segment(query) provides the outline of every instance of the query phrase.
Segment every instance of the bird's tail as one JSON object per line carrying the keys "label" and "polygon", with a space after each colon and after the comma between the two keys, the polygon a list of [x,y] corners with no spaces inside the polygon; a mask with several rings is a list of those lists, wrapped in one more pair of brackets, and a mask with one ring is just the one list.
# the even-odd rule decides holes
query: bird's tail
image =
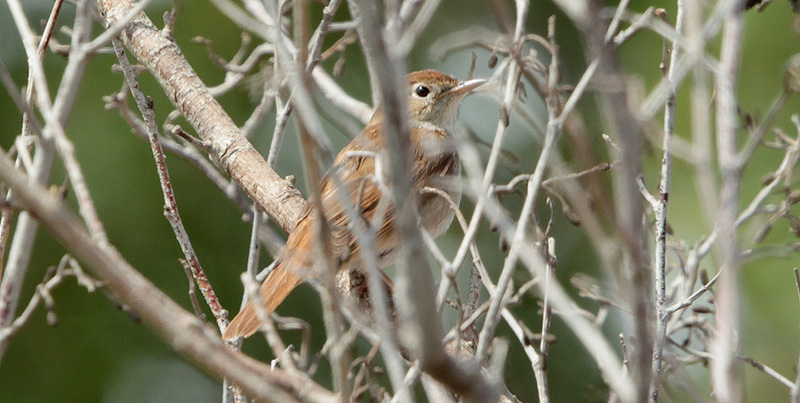
{"label": "bird's tail", "polygon": [[[264,304],[265,312],[268,314],[272,313],[289,294],[302,280],[300,277],[286,269],[284,264],[278,264],[269,274],[260,287],[259,293]],[[259,328],[261,324],[255,307],[250,300],[243,309],[234,318],[225,330],[222,337],[226,340],[238,337],[248,337],[255,333]]]}
{"label": "bird's tail", "polygon": [[[309,220],[303,220],[298,226],[287,241],[282,260],[275,266],[261,285],[259,292],[266,313],[270,314],[278,307],[295,287],[303,281],[299,272],[311,264],[308,260],[310,245],[310,237],[302,227],[310,225]],[[255,333],[262,325],[252,300],[233,318],[221,337],[226,340],[238,337],[248,337]]]}

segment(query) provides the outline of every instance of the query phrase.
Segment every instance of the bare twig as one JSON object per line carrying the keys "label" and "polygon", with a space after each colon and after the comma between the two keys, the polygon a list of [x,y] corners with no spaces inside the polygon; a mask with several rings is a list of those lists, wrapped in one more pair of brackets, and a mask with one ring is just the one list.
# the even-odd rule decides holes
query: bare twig
{"label": "bare twig", "polygon": [[202,309],[197,298],[196,289],[195,283],[192,274],[192,270],[189,264],[183,259],[179,259],[180,264],[183,268],[188,280],[189,286],[188,294],[195,314],[200,320],[205,320],[205,316],[202,311]]}
{"label": "bare twig", "polygon": [[56,268],[49,269],[45,278],[37,287],[35,293],[22,313],[13,321],[11,325],[0,330],[0,344],[4,344],[23,326],[29,321],[32,315],[40,304],[44,304],[47,312],[47,321],[52,327],[58,323],[54,309],[53,299],[50,293],[53,289],[59,285],[68,277],[72,276],[76,277],[78,284],[84,286],[90,293],[102,286],[102,283],[86,275],[81,269],[77,262],[68,255],[64,255]]}
{"label": "bare twig", "polygon": [[316,278],[321,280],[321,296],[323,303],[324,321],[327,337],[328,354],[331,364],[335,392],[343,396],[349,396],[351,386],[347,378],[350,360],[349,343],[345,341],[345,330],[336,287],[334,262],[336,258],[332,251],[332,242],[331,231],[322,208],[321,183],[322,175],[318,161],[326,161],[321,155],[330,148],[322,148],[327,144],[316,115],[310,107],[310,79],[304,68],[309,63],[308,58],[308,1],[301,0],[294,3],[293,8],[295,38],[298,51],[294,63],[284,62],[284,67],[294,66],[301,74],[292,74],[295,93],[291,104],[299,110],[299,119],[295,120],[297,129],[301,142],[306,177],[310,187],[311,200],[317,204],[314,210],[313,248],[315,252],[314,267]]}
{"label": "bare twig", "polygon": [[716,311],[716,333],[711,349],[713,357],[711,369],[712,382],[716,399],[720,401],[735,402],[740,401],[742,391],[735,359],[738,348],[737,335],[739,328],[739,294],[738,290],[739,264],[736,229],[737,208],[739,200],[740,170],[736,163],[737,148],[737,121],[736,78],[740,62],[741,37],[742,33],[741,4],[735,1],[727,1],[721,49],[721,70],[716,76],[717,153],[722,182],[715,228],[720,237],[717,246],[721,263],[727,269],[720,277],[720,283],[715,303]]}
{"label": "bare twig", "polygon": [[[663,149],[663,155],[661,165],[661,175],[658,200],[654,207],[656,219],[655,232],[655,263],[654,272],[656,316],[656,326],[653,346],[652,367],[652,374],[649,387],[649,402],[657,403],[661,377],[663,350],[666,343],[667,323],[669,317],[668,304],[666,292],[666,254],[668,205],[672,176],[672,160],[670,145],[675,128],[676,99],[678,94],[672,94],[665,105]],[[662,69],[668,80],[672,72],[672,64],[676,62],[681,53],[681,48],[676,42],[672,43],[671,52],[667,51],[668,47],[666,39],[664,45],[664,56],[662,60]],[[676,17],[676,30],[681,33],[684,22],[684,0],[678,0],[678,13]],[[666,17],[662,10],[661,16]]]}
{"label": "bare twig", "polygon": [[164,214],[171,226],[188,265],[191,269],[192,274],[195,279],[206,302],[211,309],[221,332],[227,325],[227,311],[222,307],[201,266],[181,219],[163,152],[158,137],[158,128],[152,104],[145,96],[139,87],[138,81],[121,44],[118,40],[114,39],[113,44],[116,56],[122,67],[123,73],[138,107],[146,123],[148,131],[148,136],[155,162],[164,199]]}
{"label": "bare twig", "polygon": [[549,300],[549,286],[555,275],[555,239],[549,237],[545,244],[547,248],[546,255],[548,266],[547,276],[545,278],[543,287],[542,319],[541,338],[538,351],[539,359],[534,362],[534,369],[537,380],[537,389],[540,402],[544,403],[549,402],[550,395],[549,390],[549,383],[547,377],[548,359],[550,343],[549,333],[550,333],[552,317],[552,310]]}

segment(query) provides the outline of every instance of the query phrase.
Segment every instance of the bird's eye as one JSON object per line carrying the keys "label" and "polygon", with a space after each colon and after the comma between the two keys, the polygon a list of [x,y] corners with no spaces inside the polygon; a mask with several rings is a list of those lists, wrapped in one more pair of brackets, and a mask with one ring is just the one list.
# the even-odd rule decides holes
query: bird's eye
{"label": "bird's eye", "polygon": [[414,91],[416,95],[422,98],[426,97],[430,92],[429,88],[423,85],[418,85],[415,89]]}

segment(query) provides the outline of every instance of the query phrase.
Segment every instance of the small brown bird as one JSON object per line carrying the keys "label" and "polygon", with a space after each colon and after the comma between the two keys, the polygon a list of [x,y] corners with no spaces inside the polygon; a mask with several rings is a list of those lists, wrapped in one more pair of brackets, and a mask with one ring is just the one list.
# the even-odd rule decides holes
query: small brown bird
{"label": "small brown bird", "polygon": [[[485,80],[476,79],[461,82],[450,76],[431,69],[407,74],[409,121],[413,160],[413,191],[416,195],[422,224],[432,236],[437,237],[447,229],[454,215],[447,201],[436,195],[422,190],[426,187],[440,188],[446,192],[458,203],[461,193],[458,179],[461,169],[459,159],[452,143],[452,134],[461,99],[470,91],[483,84]],[[387,162],[383,128],[384,120],[382,111],[379,107],[362,132],[340,151],[331,170],[336,170],[352,204],[367,223],[379,222],[374,244],[379,268],[394,263],[397,243],[394,230],[394,207],[386,201],[379,207],[383,195],[376,181],[376,156]],[[271,313],[304,278],[311,273],[314,240],[313,225],[316,215],[309,209],[291,234],[274,267],[260,287],[260,293],[266,312]],[[348,229],[349,215],[342,204],[341,189],[332,182],[330,170],[321,182],[321,206],[331,231],[331,245],[340,270],[359,270],[362,265],[358,240]],[[260,323],[253,305],[249,302],[231,322],[223,334],[224,339],[250,336],[258,330]]]}

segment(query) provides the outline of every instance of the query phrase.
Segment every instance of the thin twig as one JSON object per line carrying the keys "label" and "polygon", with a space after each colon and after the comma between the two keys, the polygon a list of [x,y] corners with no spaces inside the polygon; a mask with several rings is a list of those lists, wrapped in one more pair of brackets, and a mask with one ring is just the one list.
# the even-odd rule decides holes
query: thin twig
{"label": "thin twig", "polygon": [[188,294],[195,314],[200,320],[205,320],[205,316],[203,313],[196,295],[196,288],[194,280],[192,274],[192,270],[188,263],[183,259],[179,259],[180,263],[183,268],[188,280],[189,286]]}
{"label": "thin twig", "polygon": [[538,354],[540,359],[534,363],[534,369],[537,380],[537,389],[540,402],[544,403],[549,402],[550,395],[549,388],[549,383],[547,377],[547,372],[549,357],[550,338],[548,336],[550,332],[552,317],[552,310],[549,300],[549,287],[551,282],[555,276],[555,238],[548,238],[545,244],[547,248],[546,255],[548,264],[547,273],[542,287],[543,291],[542,308],[542,324],[541,337]]}
{"label": "thin twig", "polygon": [[57,319],[55,314],[51,292],[67,278],[71,276],[76,277],[78,284],[85,287],[89,293],[94,292],[97,288],[102,287],[102,283],[86,275],[80,268],[76,261],[68,255],[64,255],[57,266],[48,270],[44,280],[36,286],[36,291],[23,311],[11,324],[10,326],[0,329],[0,344],[6,344],[11,337],[29,321],[36,309],[40,304],[44,304],[47,312],[47,322],[52,326],[57,325]]}
{"label": "thin twig", "polygon": [[133,69],[121,44],[118,39],[112,40],[115,52],[130,90],[147,126],[149,140],[154,158],[164,199],[164,214],[171,226],[188,265],[196,281],[207,304],[211,309],[217,323],[218,328],[222,331],[227,327],[227,313],[217,298],[199,262],[182,222],[175,197],[164,155],[158,137],[158,128],[151,100],[147,99],[141,90]]}
{"label": "thin twig", "polygon": [[[663,155],[661,165],[661,175],[658,199],[654,207],[654,212],[656,217],[655,232],[655,246],[654,279],[656,314],[656,326],[653,346],[652,365],[652,374],[649,387],[649,402],[657,403],[661,379],[663,352],[667,335],[667,323],[669,316],[666,288],[666,253],[668,210],[671,183],[672,179],[672,160],[670,145],[675,129],[675,119],[677,94],[673,93],[669,98],[665,106],[664,121]],[[662,70],[668,81],[673,73],[672,66],[677,60],[683,50],[676,42],[672,42],[671,53],[667,61],[668,50],[668,44],[665,38],[664,45],[664,56],[662,60]],[[684,23],[684,0],[678,0],[678,10],[676,18],[676,30],[681,33]],[[662,9],[660,14],[666,19]]]}

